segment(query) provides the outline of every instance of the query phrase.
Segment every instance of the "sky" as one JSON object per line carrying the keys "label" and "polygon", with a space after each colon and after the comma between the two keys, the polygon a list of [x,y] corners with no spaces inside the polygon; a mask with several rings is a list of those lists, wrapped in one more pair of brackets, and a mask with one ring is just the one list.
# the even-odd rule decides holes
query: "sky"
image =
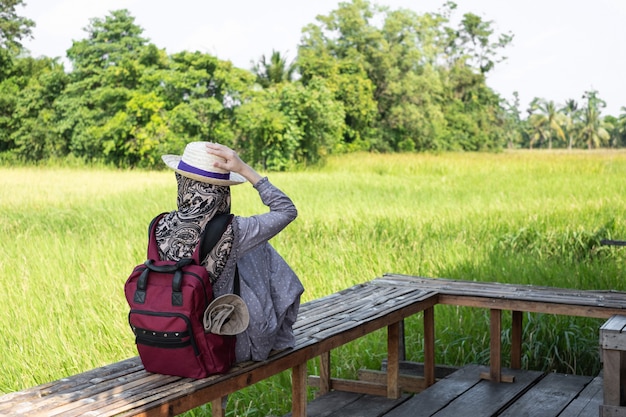
{"label": "sky", "polygon": [[[496,33],[513,33],[513,42],[501,53],[508,58],[488,74],[487,84],[505,98],[511,100],[515,91],[519,93],[522,110],[526,110],[531,100],[536,97],[553,101],[559,106],[569,99],[575,99],[582,105],[585,91],[595,90],[607,105],[601,114],[618,116],[626,103],[626,0],[455,0],[458,8],[453,16],[460,18],[464,13],[471,12],[492,23]],[[18,14],[34,20],[33,38],[22,42],[33,56],[59,57],[65,62],[65,56],[72,43],[86,37],[85,29],[92,18],[105,18],[111,10],[128,9],[138,25],[145,30],[142,35],[169,54],[185,50],[209,53],[222,60],[231,60],[236,67],[248,69],[264,55],[269,56],[275,50],[291,59],[295,58],[302,28],[316,21],[317,15],[327,15],[338,7],[339,0],[101,0],[24,0],[25,8],[18,8]],[[396,9],[409,9],[418,13],[437,12],[445,0],[370,0],[371,3]]]}

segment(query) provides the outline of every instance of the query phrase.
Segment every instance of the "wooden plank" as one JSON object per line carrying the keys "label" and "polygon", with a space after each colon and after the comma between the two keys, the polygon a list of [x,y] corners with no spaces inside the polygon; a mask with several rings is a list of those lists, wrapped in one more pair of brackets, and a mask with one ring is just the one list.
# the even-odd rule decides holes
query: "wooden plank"
{"label": "wooden plank", "polygon": [[33,402],[40,401],[44,398],[52,397],[60,395],[68,395],[74,391],[80,391],[95,385],[105,384],[109,381],[119,384],[118,378],[125,380],[132,380],[133,376],[136,372],[143,371],[143,367],[137,357],[125,360],[81,373],[72,377],[64,378],[51,382],[43,384],[17,392],[6,394],[0,397],[0,412],[4,410],[9,410],[17,404],[24,406]]}
{"label": "wooden plank", "polygon": [[[423,363],[407,361],[400,361],[400,375],[418,376],[425,377],[425,366]],[[436,379],[442,379],[451,374],[459,370],[459,367],[452,366],[446,365],[437,365],[434,371]],[[383,360],[381,366],[381,371],[386,372],[386,360]],[[362,370],[368,372],[371,370]]]}
{"label": "wooden plank", "polygon": [[[400,373],[398,379],[400,388],[402,392],[417,393],[423,391],[426,387],[424,376],[408,375]],[[362,369],[358,371],[358,380],[382,385],[386,385],[387,379],[387,373],[384,371],[379,371]]]}
{"label": "wooden plank", "polygon": [[626,331],[624,330],[626,327],[626,316],[612,316],[608,321],[604,323],[600,329],[600,344],[603,349],[626,350]]}
{"label": "wooden plank", "polygon": [[[487,370],[485,366],[468,365],[449,375],[434,384],[388,413],[385,417],[429,417],[445,407],[452,401],[467,391],[480,382],[479,374],[481,370]],[[458,414],[462,416],[476,416],[471,414]]]}
{"label": "wooden plank", "polygon": [[561,299],[559,303],[547,303],[539,299],[531,300],[519,300],[492,298],[470,296],[439,294],[439,304],[486,308],[494,308],[504,310],[513,310],[538,313],[595,318],[606,318],[617,312],[623,312],[623,308],[616,309],[603,306],[593,306],[572,304],[568,304],[566,300]]}
{"label": "wooden plank", "polygon": [[621,360],[622,356],[620,351],[603,349],[602,353],[603,357],[603,370],[604,404],[608,405],[619,406],[621,405],[620,385],[620,376]]}
{"label": "wooden plank", "polygon": [[[407,285],[438,292],[442,297],[442,303],[508,310],[514,310],[602,318],[608,318],[612,315],[626,314],[626,293],[610,290],[599,291],[589,290],[581,290],[525,285],[518,285],[499,283],[490,283],[439,278],[435,279],[396,274],[387,274],[373,281],[381,285]],[[463,304],[456,304],[459,297]]]}
{"label": "wooden plank", "polygon": [[584,388],[592,381],[593,377],[549,373],[528,391],[525,393],[503,412],[498,416],[505,417],[518,417],[524,415],[536,417],[549,417],[560,416],[562,412],[571,401],[575,399]]}
{"label": "wooden plank", "polygon": [[[379,382],[372,382],[365,380],[354,380],[335,378],[331,378],[330,383],[331,390],[348,392],[372,395],[386,397],[387,393],[386,374],[385,377],[385,381]],[[308,379],[309,386],[314,387],[318,387],[320,382],[319,376],[309,376]]]}
{"label": "wooden plank", "polygon": [[626,407],[613,406],[605,405],[601,405],[600,408],[600,417],[626,417]]}
{"label": "wooden plank", "polygon": [[600,331],[607,331],[623,332],[626,327],[626,316],[622,315],[613,315],[601,326]]}
{"label": "wooden plank", "polygon": [[386,274],[372,282],[387,285],[397,286],[402,284],[419,287],[425,289],[431,289],[443,294],[450,294],[485,295],[491,296],[499,294],[504,298],[523,299],[528,299],[543,295],[549,296],[554,295],[565,298],[578,299],[580,303],[596,303],[600,300],[604,302],[617,303],[626,299],[626,293],[612,290],[580,290],[576,289],[531,285],[523,285],[495,282],[487,282],[438,278],[429,278],[395,274]]}
{"label": "wooden plank", "polygon": [[[486,380],[482,380],[449,403],[445,408],[432,415],[438,417],[481,416],[489,416],[496,415],[500,410],[504,409],[533,385],[544,375],[540,372],[536,371],[525,371],[508,369],[507,372],[514,376],[516,382],[510,383],[498,383]],[[430,388],[436,389],[439,383]],[[423,393],[417,395],[419,398]]]}
{"label": "wooden plank", "polygon": [[567,406],[559,416],[560,417],[581,417],[594,416],[598,413],[599,407],[603,401],[602,378],[599,376],[594,378],[574,400],[569,404]]}
{"label": "wooden plank", "polygon": [[[364,394],[360,394],[342,391],[330,391],[329,393],[310,402],[307,406],[307,417],[332,417],[337,410],[359,400]],[[283,417],[292,417],[292,413],[288,413]]]}
{"label": "wooden plank", "polygon": [[400,404],[404,403],[409,397],[405,395],[397,399],[389,399],[383,396],[364,395],[357,400],[347,405],[336,410],[332,413],[332,417],[375,417],[386,416],[386,413],[395,408]]}

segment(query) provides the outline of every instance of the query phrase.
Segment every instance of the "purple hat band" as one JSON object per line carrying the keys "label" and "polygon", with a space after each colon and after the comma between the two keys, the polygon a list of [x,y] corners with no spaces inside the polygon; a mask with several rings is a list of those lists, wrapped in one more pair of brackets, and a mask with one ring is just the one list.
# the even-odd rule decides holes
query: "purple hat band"
{"label": "purple hat band", "polygon": [[181,159],[178,165],[178,169],[187,172],[212,178],[226,180],[230,180],[230,173],[217,173],[203,170],[192,166],[186,163]]}

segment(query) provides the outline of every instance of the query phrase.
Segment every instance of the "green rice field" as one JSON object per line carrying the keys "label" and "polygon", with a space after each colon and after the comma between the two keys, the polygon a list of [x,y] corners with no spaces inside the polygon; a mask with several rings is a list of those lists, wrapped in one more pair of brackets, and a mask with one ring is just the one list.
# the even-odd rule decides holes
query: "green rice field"
{"label": "green rice field", "polygon": [[[626,151],[516,151],[497,153],[396,154],[392,155],[355,154],[332,158],[322,167],[286,173],[268,173],[269,179],[293,198],[300,217],[271,242],[299,275],[306,289],[303,301],[314,299],[390,272],[423,276],[574,288],[626,290],[626,248],[599,245],[601,239],[626,240]],[[100,168],[26,167],[0,167],[0,368],[0,394],[19,390],[136,355],[133,336],[127,322],[128,307],[123,294],[123,285],[132,268],[146,258],[147,224],[156,214],[176,208],[176,186],[173,172],[122,171]],[[599,372],[598,333],[602,320],[535,314],[524,316],[523,367],[589,375]],[[487,363],[489,356],[489,312],[450,306],[436,306],[436,360],[438,364]],[[229,415],[246,416],[282,415],[290,410],[290,373],[284,373],[230,396]],[[377,369],[386,355],[386,334],[377,332],[333,352],[334,377],[354,377],[359,368]],[[265,211],[255,190],[247,184],[232,188],[234,213],[245,216]],[[421,316],[406,321],[408,360],[422,361]],[[187,413],[196,416],[210,415],[210,405]],[[317,375],[317,362],[309,362],[309,372]]]}

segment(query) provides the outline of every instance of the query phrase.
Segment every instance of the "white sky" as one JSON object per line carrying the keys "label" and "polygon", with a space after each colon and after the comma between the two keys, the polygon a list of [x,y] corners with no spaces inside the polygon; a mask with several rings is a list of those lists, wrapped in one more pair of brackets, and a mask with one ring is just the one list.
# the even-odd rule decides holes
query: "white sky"
{"label": "white sky", "polygon": [[[582,105],[582,95],[589,90],[596,90],[608,106],[602,113],[618,116],[626,102],[626,0],[455,0],[459,7],[454,16],[460,18],[463,13],[471,12],[491,21],[497,32],[512,32],[516,38],[503,53],[509,60],[497,65],[488,76],[487,84],[509,100],[514,90],[519,92],[523,111],[534,97],[554,100],[559,106],[572,97]],[[110,11],[124,8],[128,9],[138,25],[144,29],[143,35],[158,47],[172,53],[184,50],[199,50],[233,62],[236,66],[247,69],[264,54],[269,56],[274,49],[291,59],[295,58],[302,28],[309,23],[316,23],[316,15],[325,15],[337,8],[338,0],[58,0],[25,0],[26,7],[18,13],[35,21],[34,39],[23,43],[32,55],[64,58],[73,41],[85,38],[90,18],[104,18]],[[437,11],[445,0],[370,0],[374,4],[410,9],[420,13]]]}

